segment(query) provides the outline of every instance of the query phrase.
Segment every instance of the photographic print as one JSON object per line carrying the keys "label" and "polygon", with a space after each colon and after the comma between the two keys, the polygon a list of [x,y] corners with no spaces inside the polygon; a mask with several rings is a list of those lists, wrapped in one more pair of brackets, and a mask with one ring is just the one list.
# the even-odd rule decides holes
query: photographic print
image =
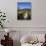
{"label": "photographic print", "polygon": [[31,16],[32,12],[31,14],[32,8],[32,2],[18,2],[17,5],[17,19],[20,20],[31,20]]}

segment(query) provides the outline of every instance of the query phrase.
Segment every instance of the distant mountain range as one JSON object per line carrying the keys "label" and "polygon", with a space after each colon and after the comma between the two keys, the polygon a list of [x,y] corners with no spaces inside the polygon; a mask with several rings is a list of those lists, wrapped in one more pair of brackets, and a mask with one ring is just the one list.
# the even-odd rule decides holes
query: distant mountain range
{"label": "distant mountain range", "polygon": [[30,9],[16,9],[19,11],[28,11],[26,10],[31,11],[31,9]]}

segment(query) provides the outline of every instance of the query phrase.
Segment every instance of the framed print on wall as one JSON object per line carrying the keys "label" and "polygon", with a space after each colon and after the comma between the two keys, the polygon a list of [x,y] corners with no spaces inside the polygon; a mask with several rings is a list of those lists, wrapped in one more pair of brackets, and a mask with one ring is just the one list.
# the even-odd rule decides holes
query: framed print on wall
{"label": "framed print on wall", "polygon": [[32,2],[18,2],[17,5],[17,20],[31,20],[31,18],[32,12],[31,14],[32,8]]}

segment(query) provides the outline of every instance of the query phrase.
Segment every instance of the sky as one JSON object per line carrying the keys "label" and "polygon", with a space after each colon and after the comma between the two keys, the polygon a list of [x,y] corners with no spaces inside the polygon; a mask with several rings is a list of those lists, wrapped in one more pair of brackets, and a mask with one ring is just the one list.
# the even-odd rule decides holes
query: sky
{"label": "sky", "polygon": [[17,8],[18,7],[20,9],[31,9],[32,7],[32,2],[18,2]]}

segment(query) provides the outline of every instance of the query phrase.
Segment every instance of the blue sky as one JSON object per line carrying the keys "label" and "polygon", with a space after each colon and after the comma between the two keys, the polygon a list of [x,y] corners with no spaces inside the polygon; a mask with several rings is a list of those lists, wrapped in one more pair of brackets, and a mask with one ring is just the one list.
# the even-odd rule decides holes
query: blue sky
{"label": "blue sky", "polygon": [[32,2],[18,2],[17,8],[18,7],[20,9],[31,9],[32,7]]}

